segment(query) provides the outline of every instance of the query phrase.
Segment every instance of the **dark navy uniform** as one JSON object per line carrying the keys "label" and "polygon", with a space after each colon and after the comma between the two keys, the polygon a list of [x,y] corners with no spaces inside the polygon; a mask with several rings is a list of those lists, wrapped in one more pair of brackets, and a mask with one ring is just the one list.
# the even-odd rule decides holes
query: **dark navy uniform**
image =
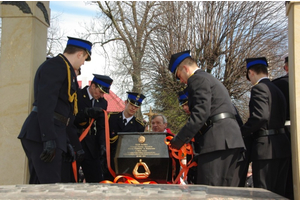
{"label": "dark navy uniform", "polygon": [[[110,154],[111,166],[113,170],[115,169],[114,164],[114,159],[116,152],[118,140],[118,132],[144,132],[145,128],[145,126],[142,120],[138,119],[134,116],[130,116],[132,117],[129,121],[124,124],[123,114],[124,110],[123,112],[111,113],[109,115],[109,119],[110,141]],[[132,92],[128,92],[127,91],[128,95],[127,103],[132,105],[130,106],[140,107],[145,96],[142,94]],[[113,177],[109,172],[107,169],[107,171],[104,176],[105,176],[104,179],[113,180]],[[125,110],[128,109],[126,104]]]}
{"label": "dark navy uniform", "polygon": [[[188,103],[191,114],[186,124],[171,141],[171,146],[175,145],[175,148],[181,147],[185,143],[187,143],[198,134],[199,138],[199,150],[197,172],[197,178],[196,183],[201,184],[219,186],[237,186],[232,184],[232,181],[237,161],[240,155],[244,145],[239,126],[235,118],[236,113],[227,90],[221,82],[211,75],[200,69],[198,69],[189,77],[187,81]],[[177,68],[184,59],[191,57],[188,51],[172,55],[170,62],[169,68],[172,73],[176,74]]]}
{"label": "dark navy uniform", "polygon": [[[85,154],[84,160],[77,164],[82,166],[82,169],[87,183],[88,182],[99,182],[103,180],[102,175],[101,165],[100,158],[100,153],[101,135],[104,135],[104,126],[103,122],[104,118],[104,114],[102,116],[95,120],[94,124],[91,127],[88,134],[86,136],[81,142],[83,150],[84,150]],[[79,111],[75,119],[75,125],[77,126],[79,133],[79,137],[86,128],[87,128],[91,121],[91,118],[87,117],[84,112],[85,108],[92,108],[92,100],[90,100],[87,90],[88,86],[87,86],[82,89],[78,91],[78,109]],[[107,101],[103,98],[94,101],[94,107],[99,107],[105,110],[107,109]]]}
{"label": "dark navy uniform", "polygon": [[[108,102],[103,98],[91,100],[88,91],[89,87],[87,85],[86,87],[78,91],[78,105],[79,111],[75,119],[75,124],[79,131],[79,137],[86,128],[87,128],[93,117],[95,120],[88,133],[81,143],[84,151],[85,151],[85,157],[83,161],[78,164],[82,166],[82,168],[86,181],[87,182],[94,182],[98,183],[103,180],[103,166],[102,160],[105,159],[105,132],[104,115],[102,111],[99,115],[91,116],[87,113],[87,109],[99,108],[107,110]],[[105,93],[109,93],[110,86],[113,80],[110,77],[102,75],[94,74],[94,79],[93,79],[90,87],[98,89],[99,88],[101,92]]]}
{"label": "dark navy uniform", "polygon": [[290,114],[289,97],[289,78],[288,73],[287,75],[280,77],[272,81],[281,91],[283,94],[286,100],[287,105],[286,112],[286,120],[290,120]]}
{"label": "dark navy uniform", "polygon": [[[111,160],[113,163],[113,159],[115,155],[118,141],[118,132],[144,132],[145,128],[144,123],[139,119],[137,119],[134,115],[132,118],[127,124],[128,125],[124,126],[122,112],[119,112],[115,113],[110,113],[109,116],[110,138],[111,136]],[[115,165],[111,165],[113,169],[114,166]]]}
{"label": "dark navy uniform", "polygon": [[[250,116],[246,123],[241,128],[243,136],[248,137],[252,137],[251,156],[254,187],[264,188],[281,195],[285,194],[284,193],[289,164],[289,159],[291,155],[290,148],[290,142],[284,130],[284,126],[286,115],[286,101],[281,91],[267,78],[262,78],[257,84],[252,87],[249,105]],[[256,58],[258,59],[247,60],[247,69],[256,65],[255,62],[259,60],[258,64],[262,64],[264,67],[268,66],[265,58]]]}
{"label": "dark navy uniform", "polygon": [[[62,152],[67,153],[67,145],[68,137],[66,132],[66,128],[69,124],[70,118],[77,114],[77,97],[76,93],[78,86],[76,75],[73,67],[77,68],[81,66],[72,66],[69,60],[62,54],[50,59],[46,60],[37,70],[34,81],[34,100],[32,112],[28,116],[23,125],[20,133],[18,137],[21,141],[24,150],[28,159],[30,175],[30,179],[29,183],[36,184],[40,183],[43,184],[61,182],[62,161]],[[80,53],[84,51],[88,55],[86,61],[91,60],[91,53],[92,43],[88,41],[75,38],[68,37],[67,46],[65,50],[66,55],[72,55],[79,52]],[[77,57],[71,61],[78,62],[81,58]]]}
{"label": "dark navy uniform", "polygon": [[[273,80],[272,82],[279,88],[284,95],[286,100],[287,105],[286,110],[286,122],[285,127],[286,133],[291,141],[290,130],[290,113],[289,94],[289,76],[287,73],[286,75]],[[292,169],[292,165],[290,165],[287,183],[286,186],[286,193],[284,196],[290,199],[294,199],[293,190],[293,180]],[[284,59],[285,61],[285,65],[289,64],[288,63],[288,57],[287,55]]]}
{"label": "dark navy uniform", "polygon": [[[21,139],[22,144],[29,161],[30,179],[30,183],[55,183],[61,181],[61,165],[62,159],[61,155],[63,151],[66,152],[67,142],[67,138],[66,129],[67,121],[63,121],[54,116],[55,113],[63,119],[68,119],[73,113],[73,105],[68,99],[68,84],[67,67],[64,59],[68,62],[71,77],[71,94],[76,93],[78,85],[75,72],[72,66],[64,56],[61,53],[60,55],[46,61],[38,68],[34,82],[34,101],[33,105],[35,109],[29,115],[24,123],[18,138]],[[49,163],[41,161],[40,156],[43,150],[43,142],[50,140],[55,140],[56,144],[56,155],[53,161]]]}

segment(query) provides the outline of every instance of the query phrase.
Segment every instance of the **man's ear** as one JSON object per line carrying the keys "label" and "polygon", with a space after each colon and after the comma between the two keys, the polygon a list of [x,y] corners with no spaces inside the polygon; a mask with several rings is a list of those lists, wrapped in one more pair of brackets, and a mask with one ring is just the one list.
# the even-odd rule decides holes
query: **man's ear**
{"label": "man's ear", "polygon": [[183,68],[187,74],[189,71],[189,67],[187,65],[183,65]]}
{"label": "man's ear", "polygon": [[79,57],[83,56],[83,51],[78,51],[77,54],[77,58],[81,58]]}

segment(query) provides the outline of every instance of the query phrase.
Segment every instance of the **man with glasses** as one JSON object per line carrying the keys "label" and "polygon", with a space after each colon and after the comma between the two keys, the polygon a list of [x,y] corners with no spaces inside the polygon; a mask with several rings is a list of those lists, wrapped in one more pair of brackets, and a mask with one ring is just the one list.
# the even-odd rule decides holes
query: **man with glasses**
{"label": "man with glasses", "polygon": [[239,126],[235,118],[236,113],[227,90],[221,82],[210,74],[199,68],[196,62],[191,56],[189,51],[184,51],[172,55],[169,64],[169,70],[183,83],[187,84],[188,100],[189,110],[191,113],[186,123],[175,137],[170,141],[173,148],[180,149],[185,143],[189,143],[196,135],[199,136],[199,150],[197,172],[196,184],[201,184],[217,186],[238,186],[233,181],[234,175],[236,168],[236,164],[241,153],[244,148],[244,144]]}

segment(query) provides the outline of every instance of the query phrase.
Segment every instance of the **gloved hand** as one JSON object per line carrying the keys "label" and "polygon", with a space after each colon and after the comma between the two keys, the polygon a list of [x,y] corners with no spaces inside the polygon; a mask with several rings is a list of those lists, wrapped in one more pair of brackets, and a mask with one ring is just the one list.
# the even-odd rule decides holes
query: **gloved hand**
{"label": "gloved hand", "polygon": [[99,107],[94,107],[90,108],[85,108],[84,112],[86,116],[92,118],[96,118],[100,117],[103,113],[103,109]]}
{"label": "gloved hand", "polygon": [[184,142],[176,136],[174,137],[173,138],[170,142],[171,145],[171,149],[172,148],[179,150],[184,144]]}
{"label": "gloved hand", "polygon": [[41,160],[45,162],[50,162],[54,159],[56,151],[56,144],[55,140],[48,140],[50,141],[43,142],[43,151],[40,156]]}
{"label": "gloved hand", "polygon": [[67,150],[66,154],[65,151],[62,155],[63,159],[63,161],[68,162],[73,162],[75,159],[75,152],[71,144],[67,144]]}
{"label": "gloved hand", "polygon": [[84,150],[82,148],[80,151],[79,149],[76,153],[76,161],[80,162],[84,160],[85,154]]}

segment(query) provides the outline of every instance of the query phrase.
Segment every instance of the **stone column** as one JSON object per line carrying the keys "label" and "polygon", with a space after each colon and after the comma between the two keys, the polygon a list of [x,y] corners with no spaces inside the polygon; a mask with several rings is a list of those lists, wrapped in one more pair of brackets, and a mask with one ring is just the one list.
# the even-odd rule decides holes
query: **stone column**
{"label": "stone column", "polygon": [[[290,105],[291,127],[292,158],[293,178],[294,199],[300,199],[300,175],[299,171],[300,169],[300,161],[299,157],[300,149],[300,137],[298,133],[300,133],[300,81],[299,77],[300,73],[300,27],[300,2],[290,2],[286,4],[286,13],[288,17],[288,35],[289,67],[289,83]],[[299,126],[297,125],[299,120]]]}
{"label": "stone column", "polygon": [[0,182],[1,185],[18,184],[28,183],[28,170],[26,157],[20,141],[17,137],[24,121],[32,109],[33,97],[33,83],[35,73],[38,67],[46,58],[47,33],[50,17],[49,2],[31,1],[2,1],[0,4],[0,13],[2,20],[1,49],[0,64],[0,116],[0,147],[1,157],[0,167],[1,171]]}

